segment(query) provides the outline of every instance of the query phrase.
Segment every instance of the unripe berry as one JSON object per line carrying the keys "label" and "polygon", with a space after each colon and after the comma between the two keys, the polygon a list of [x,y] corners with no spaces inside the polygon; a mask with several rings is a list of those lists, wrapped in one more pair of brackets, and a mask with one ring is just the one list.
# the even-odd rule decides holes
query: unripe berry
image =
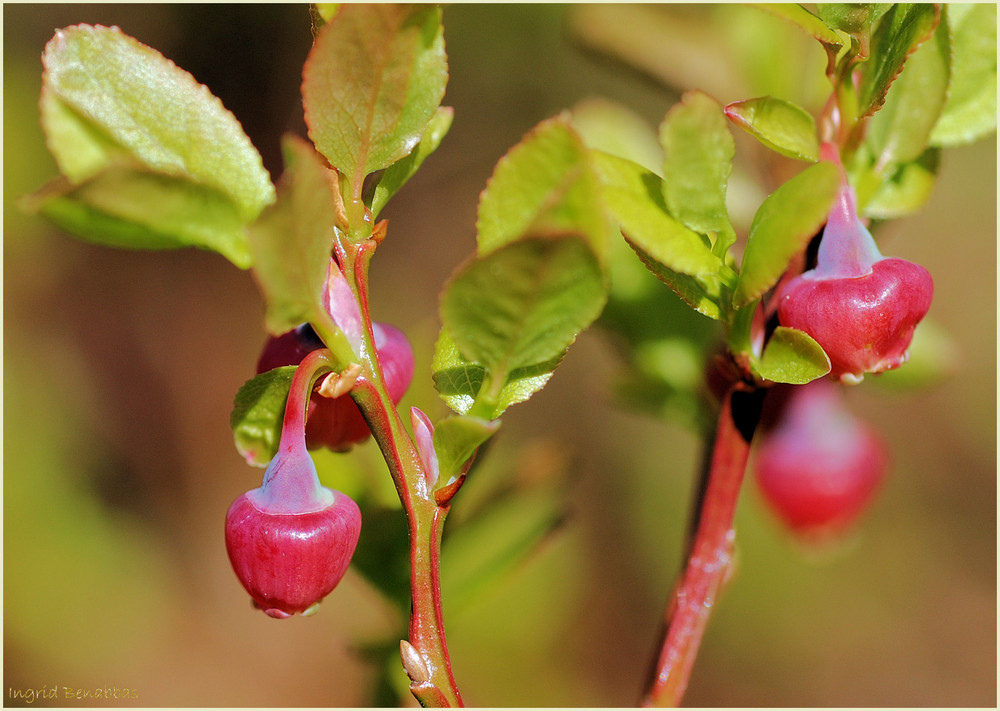
{"label": "unripe berry", "polygon": [[[895,368],[906,361],[915,327],[929,310],[933,293],[933,281],[925,268],[906,260],[882,257],[870,233],[858,218],[855,193],[844,176],[839,194],[821,237],[816,267],[791,280],[779,293],[778,318],[782,325],[804,331],[817,341],[831,359],[831,376],[847,383],[858,383],[866,373],[878,373]],[[825,144],[824,156],[839,161],[833,148]]]}
{"label": "unripe berry", "polygon": [[825,379],[793,387],[775,428],[763,436],[756,458],[755,475],[760,490],[768,504],[792,531],[814,538],[841,532],[856,520],[873,498],[888,469],[889,458],[886,446],[876,434],[844,408],[837,385]]}
{"label": "unripe berry", "polygon": [[[306,427],[306,439],[309,450],[324,446],[336,451],[344,451],[368,438],[371,432],[358,407],[348,395],[330,399],[316,392],[311,395]],[[397,404],[402,399],[412,379],[414,367],[413,352],[404,333],[391,325],[376,323],[371,326],[389,396]],[[291,331],[268,340],[258,361],[257,374],[281,366],[296,365],[310,352],[325,346],[309,324],[304,324]]]}
{"label": "unripe berry", "polygon": [[320,358],[319,354],[307,360],[311,372],[292,380],[278,451],[267,467],[261,486],[238,497],[227,513],[225,527],[226,547],[234,571],[256,606],[272,617],[286,618],[296,613],[309,614],[338,583],[346,572],[360,536],[361,514],[355,502],[345,495],[322,486],[305,445],[304,426],[305,402],[315,376],[315,362]]}

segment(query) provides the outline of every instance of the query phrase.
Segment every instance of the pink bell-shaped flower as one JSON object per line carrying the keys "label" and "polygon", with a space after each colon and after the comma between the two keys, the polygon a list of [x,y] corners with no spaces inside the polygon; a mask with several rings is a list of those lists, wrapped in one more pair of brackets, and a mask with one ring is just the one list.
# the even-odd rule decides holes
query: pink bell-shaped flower
{"label": "pink bell-shaped flower", "polygon": [[813,538],[842,532],[856,520],[874,497],[888,470],[889,459],[887,449],[881,438],[844,408],[837,385],[825,378],[802,386],[793,386],[776,427],[763,436],[756,458],[755,475],[758,486],[766,501],[784,523],[794,532]]}
{"label": "pink bell-shaped flower", "polygon": [[225,531],[227,551],[235,573],[256,606],[272,617],[286,618],[296,613],[308,614],[314,611],[321,600],[333,590],[345,574],[359,539],[361,524],[360,509],[350,497],[321,485],[314,465],[306,449],[304,432],[305,392],[294,392],[295,386],[304,387],[297,378],[289,397],[278,451],[266,469],[262,485],[243,494],[233,502],[226,516]]}
{"label": "pink bell-shaped flower", "polygon": [[[857,216],[856,196],[842,171],[842,186],[821,237],[816,267],[794,278],[779,292],[778,319],[782,325],[804,331],[820,344],[831,360],[831,376],[847,383],[857,383],[868,373],[877,373],[896,368],[906,361],[914,329],[930,308],[933,292],[932,278],[924,267],[902,259],[883,257],[869,232]],[[839,163],[836,147],[824,143],[823,158]]]}

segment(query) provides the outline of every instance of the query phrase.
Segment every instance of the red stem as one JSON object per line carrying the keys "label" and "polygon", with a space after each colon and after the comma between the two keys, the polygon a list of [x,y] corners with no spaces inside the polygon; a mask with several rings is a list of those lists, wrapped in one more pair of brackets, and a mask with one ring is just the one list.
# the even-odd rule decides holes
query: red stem
{"label": "red stem", "polygon": [[423,707],[464,706],[452,671],[443,622],[439,568],[443,524],[449,510],[448,505],[439,505],[428,486],[420,456],[385,387],[372,334],[368,303],[368,265],[376,245],[374,241],[368,240],[358,245],[345,248],[338,243],[338,256],[348,281],[355,290],[364,323],[363,372],[351,393],[365,417],[388,466],[407,517],[411,554],[411,607],[409,641],[425,665],[428,678],[413,678],[410,687],[411,692]]}
{"label": "red stem", "polygon": [[730,387],[723,399],[708,469],[703,479],[694,526],[694,535],[685,569],[674,589],[667,607],[661,650],[643,706],[677,706],[681,702],[708,619],[731,565],[734,537],[734,520],[740,489],[748,459],[751,439],[760,415],[763,391],[747,389],[745,385],[738,383]]}
{"label": "red stem", "polygon": [[287,449],[291,446],[300,444],[304,449],[304,433],[306,412],[315,382],[325,372],[334,372],[336,364],[330,351],[324,348],[310,352],[300,363],[293,376],[285,408],[279,445],[280,449]]}

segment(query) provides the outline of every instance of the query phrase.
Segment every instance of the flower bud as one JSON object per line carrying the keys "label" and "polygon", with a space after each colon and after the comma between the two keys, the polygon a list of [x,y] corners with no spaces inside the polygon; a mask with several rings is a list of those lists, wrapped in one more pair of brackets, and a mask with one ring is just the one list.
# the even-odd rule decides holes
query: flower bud
{"label": "flower bud", "polygon": [[[314,392],[310,400],[306,428],[306,444],[311,450],[324,446],[336,451],[344,451],[368,438],[371,432],[358,407],[349,396],[330,398]],[[394,403],[398,403],[404,395],[412,379],[414,367],[413,353],[405,334],[391,325],[375,323],[372,328],[375,343],[387,389]],[[269,338],[257,363],[257,374],[280,366],[297,365],[309,352],[325,346],[309,324],[304,324],[280,336]]]}
{"label": "flower bud", "polygon": [[813,538],[841,532],[853,523],[871,501],[887,472],[889,460],[886,446],[878,436],[844,408],[837,385],[823,378],[803,386],[793,386],[775,428],[762,436],[762,443],[756,457],[755,475],[760,490],[766,501],[784,523],[793,531]]}
{"label": "flower bud", "polygon": [[[856,197],[844,174],[840,191],[821,237],[816,266],[791,280],[779,293],[778,318],[782,325],[804,331],[820,344],[831,360],[831,376],[847,383],[858,383],[866,373],[877,373],[896,368],[906,361],[915,327],[930,309],[934,284],[926,269],[905,259],[883,258],[869,232],[857,216]],[[823,156],[839,163],[835,150],[826,143]]]}
{"label": "flower bud", "polygon": [[266,469],[262,486],[240,495],[228,510],[225,527],[227,551],[235,573],[256,606],[272,617],[286,618],[296,613],[310,614],[322,599],[334,589],[346,572],[360,536],[361,515],[357,504],[346,495],[321,486],[314,465],[305,448],[300,424],[297,432],[283,433],[279,450]]}

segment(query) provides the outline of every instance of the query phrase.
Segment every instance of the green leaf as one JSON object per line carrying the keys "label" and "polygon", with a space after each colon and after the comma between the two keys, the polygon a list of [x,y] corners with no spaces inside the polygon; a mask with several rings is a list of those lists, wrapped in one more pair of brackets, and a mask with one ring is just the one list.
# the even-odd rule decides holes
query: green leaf
{"label": "green leaf", "polygon": [[310,11],[311,26],[314,37],[322,27],[334,17],[339,9],[341,3],[310,3],[309,7]]}
{"label": "green leaf", "polygon": [[775,3],[765,4],[761,3],[751,5],[784,19],[796,25],[821,43],[835,52],[844,44],[844,39],[822,19],[798,4],[786,3]]}
{"label": "green leaf", "polygon": [[829,27],[851,35],[857,43],[860,57],[864,58],[868,56],[870,49],[871,32],[875,22],[886,11],[887,7],[869,3],[839,3],[835,4],[817,4],[817,11],[820,17]]}
{"label": "green leaf", "polygon": [[914,161],[901,165],[888,180],[883,181],[878,190],[861,207],[861,213],[867,217],[886,220],[899,218],[914,213],[924,205],[930,196],[936,180],[940,163],[940,148],[929,148],[924,154]]}
{"label": "green leaf", "polygon": [[453,109],[449,107],[439,107],[427,127],[420,141],[410,154],[389,166],[382,175],[375,188],[371,208],[373,218],[377,216],[388,201],[416,172],[427,157],[437,149],[450,128],[453,117]]}
{"label": "green leaf", "polygon": [[496,433],[500,425],[499,420],[489,421],[481,418],[458,415],[445,418],[435,423],[433,438],[434,448],[438,458],[439,470],[439,481],[443,484],[449,483],[450,479],[459,473],[463,466],[484,442]]}
{"label": "green leaf", "polygon": [[804,384],[828,374],[831,369],[829,358],[818,343],[804,332],[786,327],[778,326],[768,341],[761,358],[752,364],[752,369],[759,376],[776,383]]}
{"label": "green leaf", "polygon": [[733,301],[735,308],[741,308],[758,298],[774,285],[786,269],[791,258],[804,249],[809,241],[824,224],[838,189],[840,178],[839,170],[833,163],[824,161],[811,166],[784,184],[768,197],[757,211],[750,229]]}
{"label": "green leaf", "polygon": [[[435,350],[432,367],[435,386],[443,400],[455,411],[461,414],[467,414],[475,404],[486,375],[483,366],[463,358],[452,338],[446,330],[442,329]],[[510,406],[524,401],[545,386],[561,359],[561,355],[556,359],[529,367],[517,369],[508,374],[495,404],[487,417],[493,420]]]}
{"label": "green leaf", "polygon": [[949,29],[945,14],[930,40],[921,44],[908,59],[904,70],[889,90],[883,107],[869,122],[866,140],[876,157],[876,163],[885,166],[916,160],[928,147],[930,136],[944,105],[950,80],[951,52]]}
{"label": "green leaf", "polygon": [[735,153],[735,145],[721,106],[708,95],[698,91],[686,92],[680,102],[669,111],[659,130],[659,139],[665,155],[663,166],[663,191],[668,212],[694,231],[704,234],[718,233],[726,235],[726,249],[736,238],[729,220],[726,205],[727,182],[732,170],[732,160]]}
{"label": "green leaf", "polygon": [[717,275],[703,275],[697,278],[671,270],[631,240],[625,239],[649,271],[661,281],[672,289],[684,302],[697,311],[715,320],[721,319],[725,313],[722,306],[727,290],[721,277]]}
{"label": "green leaf", "polygon": [[865,65],[859,91],[859,117],[870,116],[881,108],[889,88],[902,70],[907,58],[919,44],[931,36],[937,25],[940,11],[938,6],[933,4],[901,4],[895,4],[882,16],[872,37],[871,58]]}
{"label": "green leaf", "polygon": [[561,115],[541,123],[531,131],[499,161],[480,199],[477,220],[477,240],[479,255],[485,255],[530,233],[536,235],[575,232],[586,238],[598,255],[605,255],[611,229],[599,198],[598,185],[590,164],[589,152],[572,127],[568,115]]}
{"label": "green leaf", "polygon": [[45,48],[41,111],[48,146],[64,175],[73,183],[79,183],[125,160],[138,168],[186,179],[230,198],[243,222],[251,222],[274,197],[274,190],[260,157],[234,116],[199,82],[157,52],[114,28],[80,25],[58,31]]}
{"label": "green leaf", "polygon": [[997,120],[997,47],[996,43],[997,7],[994,3],[947,5],[948,19],[953,31],[953,53],[952,76],[947,99],[940,118],[931,135],[933,145],[945,147],[970,143],[996,130]]}
{"label": "green leaf", "polygon": [[704,238],[671,216],[665,203],[663,181],[654,173],[631,161],[604,153],[594,151],[593,163],[600,181],[604,200],[626,237],[659,263],[672,271],[697,277],[718,274],[723,268],[723,261],[714,254]]}
{"label": "green leaf", "polygon": [[63,179],[54,181],[40,191],[22,201],[22,206],[29,211],[39,211],[61,228],[87,241],[113,247],[135,249],[169,249],[192,246],[208,249],[221,254],[241,268],[249,267],[250,261],[243,221],[232,200],[210,187],[196,184],[184,178],[124,168],[111,168],[74,185]]}
{"label": "green leaf", "polygon": [[236,446],[240,453],[251,465],[265,467],[277,452],[282,428],[282,420],[291,382],[297,366],[284,366],[258,375],[245,383],[236,394],[230,420]]}
{"label": "green leaf", "polygon": [[728,118],[759,140],[762,144],[786,156],[797,159],[815,162],[819,157],[819,145],[814,118],[806,111],[793,103],[770,96],[735,102],[726,106],[725,113]]}
{"label": "green leaf", "polygon": [[348,181],[356,196],[360,196],[365,176],[389,166],[410,153],[422,138],[442,99],[447,81],[447,68],[440,7],[425,5],[344,4],[319,31],[304,67],[302,92],[309,135],[319,151]]}
{"label": "green leaf", "polygon": [[449,281],[441,301],[442,322],[464,358],[481,364],[493,378],[494,387],[499,387],[511,371],[559,358],[584,328],[597,318],[605,302],[607,287],[602,269],[588,243],[574,234],[558,237],[536,237],[514,242],[469,263]]}
{"label": "green leaf", "polygon": [[333,233],[337,218],[332,195],[337,189],[336,175],[305,140],[289,135],[283,141],[286,167],[278,186],[278,199],[250,229],[250,245],[253,256],[254,272],[266,302],[265,326],[273,334],[281,334],[304,322],[316,320],[324,315],[321,300],[333,243]]}

